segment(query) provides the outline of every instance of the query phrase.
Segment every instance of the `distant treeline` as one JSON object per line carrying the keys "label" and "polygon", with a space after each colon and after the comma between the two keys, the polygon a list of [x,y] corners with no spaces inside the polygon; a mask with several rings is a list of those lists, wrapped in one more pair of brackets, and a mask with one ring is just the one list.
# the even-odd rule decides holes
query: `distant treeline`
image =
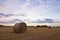
{"label": "distant treeline", "polygon": [[[34,27],[38,28],[39,27],[43,27],[54,28],[60,28],[60,26],[54,27],[46,25],[38,25],[34,26],[26,26],[29,27]],[[14,27],[12,26],[8,26],[0,25],[0,27]]]}
{"label": "distant treeline", "polygon": [[0,25],[0,27],[11,27],[13,26],[8,26]]}

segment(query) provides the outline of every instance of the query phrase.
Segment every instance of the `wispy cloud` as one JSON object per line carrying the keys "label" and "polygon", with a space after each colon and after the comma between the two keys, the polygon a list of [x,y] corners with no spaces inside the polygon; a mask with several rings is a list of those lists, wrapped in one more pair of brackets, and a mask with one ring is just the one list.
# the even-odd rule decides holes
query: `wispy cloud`
{"label": "wispy cloud", "polygon": [[[42,22],[40,19],[45,19],[47,18],[50,19],[59,20],[60,18],[59,19],[60,15],[60,10],[59,12],[60,8],[59,10],[60,6],[60,0],[0,0],[0,18],[5,18],[1,20],[3,20],[6,18],[5,22],[6,20],[10,19],[8,20],[13,19],[11,20],[17,19],[22,20],[28,22],[26,21],[31,22],[33,19],[33,22],[37,21],[38,23],[39,21],[40,20],[40,22]],[[39,19],[37,20],[35,19]],[[56,15],[56,16],[55,17],[55,15]],[[59,15],[59,16],[58,17],[58,15]],[[53,18],[53,16],[54,16],[54,17]],[[3,22],[4,22],[4,21],[3,21]]]}

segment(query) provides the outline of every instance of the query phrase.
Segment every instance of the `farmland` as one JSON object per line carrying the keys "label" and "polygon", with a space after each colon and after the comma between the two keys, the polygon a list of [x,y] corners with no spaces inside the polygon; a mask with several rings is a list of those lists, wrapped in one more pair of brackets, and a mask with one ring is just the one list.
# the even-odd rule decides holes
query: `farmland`
{"label": "farmland", "polygon": [[13,27],[0,27],[0,40],[60,40],[60,28],[51,28],[43,27],[45,28],[39,27],[38,28],[32,27],[28,27],[26,32],[24,33],[14,33],[13,31]]}

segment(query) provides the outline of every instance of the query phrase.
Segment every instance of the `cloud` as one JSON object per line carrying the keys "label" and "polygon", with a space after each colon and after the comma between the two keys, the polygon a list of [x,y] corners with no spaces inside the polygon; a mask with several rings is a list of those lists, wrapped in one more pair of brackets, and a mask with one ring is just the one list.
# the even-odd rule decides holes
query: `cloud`
{"label": "cloud", "polygon": [[53,19],[45,19],[45,22],[49,23],[53,23],[54,22]]}
{"label": "cloud", "polygon": [[7,1],[5,0],[0,0],[0,4],[5,3]]}
{"label": "cloud", "polygon": [[36,7],[40,5],[40,1],[39,0],[35,1],[37,0],[31,0],[29,1],[30,5],[28,6],[32,7]]}
{"label": "cloud", "polygon": [[6,17],[5,18],[13,16],[21,16],[25,17],[26,15],[22,13],[18,14],[10,14],[12,13],[8,14],[4,13],[0,13],[0,18]]}
{"label": "cloud", "polygon": [[[15,22],[15,21],[20,21],[20,20],[26,21],[26,22],[35,22],[38,23],[38,22],[53,22],[52,17],[54,19],[54,17],[59,19],[58,17],[55,17],[55,16],[53,17],[53,15],[57,15],[55,14],[57,12],[53,11],[55,9],[56,10],[56,8],[58,8],[57,10],[59,9],[60,10],[58,7],[60,7],[60,0],[0,0],[0,18],[4,18],[4,19],[1,20],[4,20],[5,18],[7,19],[5,21],[9,19],[9,22],[12,19]],[[60,16],[59,14],[60,14],[60,12],[58,10],[59,14],[56,14]],[[50,18],[48,20],[45,20],[46,18]],[[44,19],[44,21],[41,20],[39,19]],[[16,19],[16,20],[13,19]],[[54,12],[55,12],[55,13]],[[52,14],[52,15],[51,14]],[[51,18],[51,19],[50,19]],[[3,22],[4,22],[4,21]]]}
{"label": "cloud", "polygon": [[0,15],[5,15],[2,13],[0,13]]}
{"label": "cloud", "polygon": [[10,19],[4,18],[0,18],[0,23],[4,24],[7,23],[12,23],[14,22]]}
{"label": "cloud", "polygon": [[53,23],[56,22],[52,19],[46,19],[40,20],[42,19],[38,19],[30,21],[32,23]]}
{"label": "cloud", "polygon": [[8,24],[9,23],[16,23],[23,22],[23,20],[18,19],[14,18],[16,19],[10,19],[9,21],[9,18],[1,18],[0,23],[4,24],[4,23]]}
{"label": "cloud", "polygon": [[25,1],[26,0],[14,0],[12,1],[18,5],[23,5]]}
{"label": "cloud", "polygon": [[12,20],[15,22],[13,23],[18,23],[23,22],[23,20],[17,19]]}
{"label": "cloud", "polygon": [[0,13],[0,17],[7,17],[14,16],[14,14],[8,14]]}

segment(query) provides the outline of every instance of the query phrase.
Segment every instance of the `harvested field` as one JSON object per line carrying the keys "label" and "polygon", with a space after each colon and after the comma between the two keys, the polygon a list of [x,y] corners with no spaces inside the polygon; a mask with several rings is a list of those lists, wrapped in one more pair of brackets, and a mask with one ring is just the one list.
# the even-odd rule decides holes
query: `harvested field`
{"label": "harvested field", "polygon": [[32,27],[28,27],[26,32],[24,33],[14,33],[12,28],[14,27],[0,27],[0,40],[60,40],[60,28],[49,28],[51,29],[47,28],[43,28],[41,27],[39,28],[40,27],[36,28]]}

